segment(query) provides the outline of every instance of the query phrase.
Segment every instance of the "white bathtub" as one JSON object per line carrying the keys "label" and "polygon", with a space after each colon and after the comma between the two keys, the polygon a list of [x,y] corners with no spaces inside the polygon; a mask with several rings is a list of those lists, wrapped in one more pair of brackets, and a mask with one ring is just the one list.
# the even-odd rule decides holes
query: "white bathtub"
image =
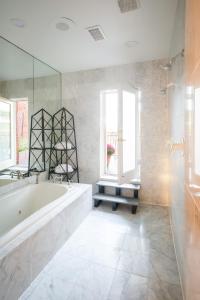
{"label": "white bathtub", "polygon": [[10,184],[16,181],[18,179],[12,178],[14,179],[8,178],[4,178],[6,177],[2,178],[2,175],[0,178],[0,187]]}
{"label": "white bathtub", "polygon": [[92,208],[92,190],[90,185],[78,184],[74,184],[70,187],[66,184],[57,184],[46,182],[38,184],[30,184],[6,195],[0,197],[0,293],[0,299],[17,299],[49,261],[56,252],[79,225]]}
{"label": "white bathtub", "polygon": [[[0,198],[0,239],[4,235],[10,230],[29,217],[32,216],[32,218],[36,215],[35,213],[41,209],[55,200],[60,198],[67,193],[68,190],[66,186],[62,185],[58,185],[50,183],[42,183],[40,184],[31,184],[27,186],[9,194],[5,196]],[[41,217],[42,213],[47,213],[47,210],[42,209],[36,218]],[[50,205],[48,208],[52,208]]]}

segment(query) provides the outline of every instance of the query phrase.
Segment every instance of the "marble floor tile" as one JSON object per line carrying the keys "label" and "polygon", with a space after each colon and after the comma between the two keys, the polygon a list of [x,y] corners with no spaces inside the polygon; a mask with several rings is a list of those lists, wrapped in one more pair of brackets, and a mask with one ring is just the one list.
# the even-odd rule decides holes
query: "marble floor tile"
{"label": "marble floor tile", "polygon": [[126,272],[135,274],[147,277],[156,278],[157,278],[157,275],[153,267],[151,260],[150,254],[146,253],[137,253],[124,251],[120,251],[120,258],[117,266],[117,270],[125,271]]}
{"label": "marble floor tile", "polygon": [[168,234],[171,238],[171,228],[169,224],[167,225],[155,224],[148,224],[142,221],[141,222],[137,224],[133,223],[131,225],[126,232],[132,235],[149,238],[153,237],[158,236],[161,234]]}
{"label": "marble floor tile", "polygon": [[33,300],[55,300],[57,299],[62,300],[66,300],[68,297],[70,293],[74,288],[74,282],[65,280],[64,278],[56,277],[52,277],[48,275],[47,274],[46,278],[33,289],[24,293],[19,300],[28,300],[26,299]]}
{"label": "marble floor tile", "polygon": [[93,211],[89,217],[83,222],[82,227],[83,228],[87,227],[94,228],[97,230],[101,231],[110,230],[122,233],[126,233],[132,224],[130,217],[128,219],[122,215],[122,216],[115,215],[111,213],[106,213],[105,212],[103,217],[102,212],[100,217],[96,214],[98,213],[96,210],[94,215]]}
{"label": "marble floor tile", "polygon": [[90,262],[100,264],[107,267],[116,268],[117,264],[119,260],[120,253],[120,249],[94,241],[95,242],[84,240],[78,240],[73,237],[63,248],[62,250],[66,258],[67,257],[77,257],[90,261]]}
{"label": "marble floor tile", "polygon": [[72,300],[95,300],[102,300],[107,299],[110,288],[113,280],[114,274],[115,271],[113,269],[104,267],[100,265],[96,264],[88,264],[87,268],[81,272],[76,283],[75,288],[70,294],[68,299]]}
{"label": "marble floor tile", "polygon": [[74,234],[74,239],[85,241],[89,243],[99,243],[105,245],[110,246],[114,248],[121,248],[123,244],[125,236],[125,233],[114,231],[116,230],[112,230],[108,225],[105,231],[101,229],[92,227],[92,229],[90,225],[90,229],[82,227]]}
{"label": "marble floor tile", "polygon": [[171,258],[157,251],[153,250],[152,250],[150,255],[152,264],[155,271],[160,280],[165,281],[172,284],[180,284],[178,269],[176,260],[175,258]]}
{"label": "marble floor tile", "polygon": [[73,257],[67,257],[63,253],[59,251],[54,258],[33,282],[29,288],[22,296],[19,300],[32,299],[66,299],[66,297],[77,280],[79,275],[87,266],[89,262],[88,261]]}
{"label": "marble floor tile", "polygon": [[139,207],[139,209],[137,213],[137,218],[138,218],[140,223],[145,224],[154,225],[154,224],[158,226],[161,225],[169,226],[170,224],[169,216],[169,212],[167,207],[163,207],[159,206],[147,205],[149,206],[143,206]]}
{"label": "marble floor tile", "polygon": [[159,233],[161,234],[155,233],[157,234],[153,234],[149,237],[150,241],[151,248],[164,255],[168,256],[169,258],[176,259],[175,254],[174,246],[173,244],[172,235],[167,233]]}
{"label": "marble floor tile", "polygon": [[135,253],[147,253],[149,252],[151,248],[150,241],[148,238],[138,237],[133,236],[130,234],[126,234],[122,248],[122,250],[123,250]]}
{"label": "marble floor tile", "polygon": [[166,284],[166,283],[159,280],[140,276],[133,274],[129,274],[125,272],[117,271],[115,274],[111,288],[109,293],[108,300],[182,300],[181,290],[179,285]]}
{"label": "marble floor tile", "polygon": [[41,299],[46,300],[119,300],[182,300],[180,284],[169,222],[168,208],[145,206],[140,207],[136,215],[132,215],[129,210],[120,209],[116,212],[111,212],[111,207],[102,205],[98,209],[94,209],[65,244],[57,253],[45,269],[40,274],[22,296],[19,300],[24,300],[28,299],[35,300]]}
{"label": "marble floor tile", "polygon": [[106,246],[98,244],[96,244],[96,245],[92,247],[92,254],[91,261],[96,263],[101,264],[104,266],[110,267],[115,269],[117,266],[119,260],[120,254],[120,250]]}
{"label": "marble floor tile", "polygon": [[147,278],[131,274],[124,272],[117,271],[115,274],[109,295],[108,299],[111,300],[132,300],[132,299],[136,300],[147,299],[147,288],[148,280]]}

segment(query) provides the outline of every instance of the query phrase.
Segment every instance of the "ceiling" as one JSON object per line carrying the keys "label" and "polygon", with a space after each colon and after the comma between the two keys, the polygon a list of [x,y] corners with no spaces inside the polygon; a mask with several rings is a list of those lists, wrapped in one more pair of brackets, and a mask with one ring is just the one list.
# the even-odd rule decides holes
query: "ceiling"
{"label": "ceiling", "polygon": [[[117,0],[29,0],[0,0],[0,35],[6,38],[48,64],[62,72],[69,72],[90,69],[139,61],[143,61],[168,57],[177,3],[177,0],[141,0],[141,7],[137,10],[121,14]],[[76,23],[69,31],[60,31],[55,28],[55,20],[61,17],[66,17],[71,19]],[[95,25],[100,25],[105,35],[105,40],[95,42],[91,37],[86,28]],[[26,26],[23,28],[18,28],[12,25],[10,21],[11,18],[19,18],[25,21]],[[125,45],[127,41],[138,41],[137,45],[130,48]]]}
{"label": "ceiling", "polygon": [[15,46],[9,43],[5,39],[0,38],[0,81],[15,80],[19,79],[34,78],[53,75],[58,74],[54,70],[47,65],[36,59],[33,59],[33,57]]}

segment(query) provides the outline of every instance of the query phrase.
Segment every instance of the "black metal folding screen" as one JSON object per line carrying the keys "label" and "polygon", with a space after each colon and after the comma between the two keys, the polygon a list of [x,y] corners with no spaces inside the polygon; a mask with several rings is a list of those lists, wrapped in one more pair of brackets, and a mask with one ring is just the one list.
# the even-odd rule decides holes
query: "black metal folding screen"
{"label": "black metal folding screen", "polygon": [[[57,112],[53,115],[52,122],[52,129],[51,144],[50,157],[49,174],[49,178],[53,174],[58,174],[63,176],[63,180],[67,181],[71,180],[79,182],[79,174],[78,163],[77,150],[76,135],[75,130],[74,117],[66,108],[62,108]],[[56,148],[56,145],[62,145],[61,149]],[[59,166],[58,170],[55,169]]]}
{"label": "black metal folding screen", "polygon": [[71,180],[79,182],[79,175],[77,151],[76,135],[75,130],[74,117],[65,107],[56,112],[53,116],[43,109],[40,110],[31,117],[30,139],[29,152],[29,173],[33,170],[38,172],[47,171],[49,172],[49,178],[55,174],[62,176],[63,180],[67,181]]}
{"label": "black metal folding screen", "polygon": [[41,172],[47,170],[47,166],[49,165],[50,151],[51,144],[52,122],[52,117],[46,110],[42,109],[41,109],[31,117],[30,135],[29,150],[29,158],[28,167],[29,173],[34,170],[35,171]]}

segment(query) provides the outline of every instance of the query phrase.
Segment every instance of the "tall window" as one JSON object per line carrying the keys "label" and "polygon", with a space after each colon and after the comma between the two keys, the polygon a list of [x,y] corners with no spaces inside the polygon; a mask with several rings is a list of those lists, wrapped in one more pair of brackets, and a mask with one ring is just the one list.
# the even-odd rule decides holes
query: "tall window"
{"label": "tall window", "polygon": [[139,142],[138,138],[139,126],[139,120],[137,91],[130,89],[117,89],[115,90],[110,90],[102,91],[101,96],[101,145],[100,176],[105,178],[118,180],[120,182],[127,182],[137,176],[138,170],[138,158]]}
{"label": "tall window", "polygon": [[15,140],[16,142],[15,135],[15,120],[13,119],[15,114],[15,105],[11,101],[3,100],[5,99],[0,99],[0,169],[3,169],[15,164],[16,160],[15,155]]}
{"label": "tall window", "polygon": [[17,164],[22,166],[26,166],[28,162],[28,103],[27,99],[15,99],[9,100],[0,98],[0,170],[13,166]]}

